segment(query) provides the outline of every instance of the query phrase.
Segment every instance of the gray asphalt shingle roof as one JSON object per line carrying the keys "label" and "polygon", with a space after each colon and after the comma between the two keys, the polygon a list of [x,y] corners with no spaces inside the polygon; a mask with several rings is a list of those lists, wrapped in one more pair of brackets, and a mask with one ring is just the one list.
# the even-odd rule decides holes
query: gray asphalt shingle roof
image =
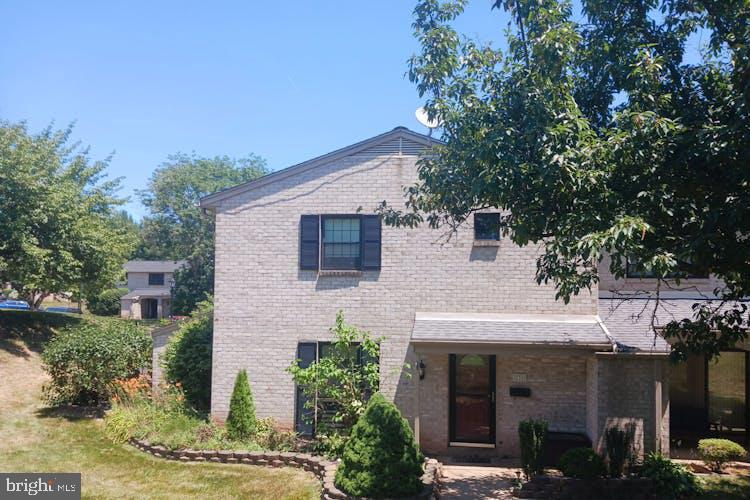
{"label": "gray asphalt shingle roof", "polygon": [[555,315],[481,314],[417,313],[410,341],[417,343],[477,343],[523,345],[549,345],[587,347],[610,350],[611,342],[598,320],[597,316],[571,315]]}
{"label": "gray asphalt shingle roof", "polygon": [[170,288],[153,287],[151,288],[136,289],[132,291],[120,298],[123,299],[133,299],[139,297],[156,298],[171,297],[171,292]]}

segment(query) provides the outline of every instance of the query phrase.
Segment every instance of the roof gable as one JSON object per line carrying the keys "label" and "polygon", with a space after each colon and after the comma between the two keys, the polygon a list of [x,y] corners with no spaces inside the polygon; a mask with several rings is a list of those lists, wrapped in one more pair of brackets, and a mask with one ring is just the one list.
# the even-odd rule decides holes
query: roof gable
{"label": "roof gable", "polygon": [[259,178],[203,197],[200,201],[200,207],[205,208],[215,207],[219,202],[246,192],[292,176],[297,175],[347,156],[368,155],[417,155],[441,141],[425,135],[414,132],[404,127],[397,127],[390,131],[312,159],[269,174]]}

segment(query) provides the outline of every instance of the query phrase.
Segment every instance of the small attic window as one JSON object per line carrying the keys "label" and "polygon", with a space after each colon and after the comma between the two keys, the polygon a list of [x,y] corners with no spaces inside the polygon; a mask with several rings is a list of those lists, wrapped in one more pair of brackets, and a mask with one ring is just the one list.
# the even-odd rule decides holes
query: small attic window
{"label": "small attic window", "polygon": [[500,214],[496,212],[494,213],[474,213],[474,239],[481,241],[499,241],[500,237]]}

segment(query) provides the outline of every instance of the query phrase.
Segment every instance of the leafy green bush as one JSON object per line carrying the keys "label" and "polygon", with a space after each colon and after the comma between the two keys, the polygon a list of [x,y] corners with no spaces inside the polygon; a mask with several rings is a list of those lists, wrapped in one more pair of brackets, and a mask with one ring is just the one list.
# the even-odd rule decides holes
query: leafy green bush
{"label": "leafy green bush", "polygon": [[115,316],[120,314],[121,306],[120,298],[128,293],[128,288],[114,288],[101,291],[100,293],[87,297],[87,305],[88,311],[96,315],[109,316]]}
{"label": "leafy green bush", "polygon": [[230,438],[239,440],[246,439],[253,437],[257,430],[257,422],[252,394],[248,379],[246,370],[242,369],[238,374],[236,378],[233,391],[230,402],[230,406],[228,418],[226,424],[228,434]]}
{"label": "leafy green bush", "polygon": [[521,450],[521,458],[522,468],[526,477],[529,478],[534,475],[543,473],[544,467],[544,452],[546,444],[548,425],[547,421],[528,419],[520,422],[518,428]]}
{"label": "leafy green bush", "polygon": [[167,381],[172,384],[180,384],[184,391],[188,404],[200,411],[207,411],[210,407],[213,322],[213,305],[211,301],[204,301],[199,304],[198,308],[189,320],[183,324],[170,340],[166,348],[161,361]]}
{"label": "leafy green bush", "polygon": [[345,446],[335,478],[336,486],[351,495],[373,497],[400,497],[412,495],[420,491],[424,457],[415,442],[411,429],[394,404],[388,402],[377,392],[370,400],[364,412],[352,429],[350,436]]}
{"label": "leafy green bush", "polygon": [[568,450],[560,457],[559,468],[564,476],[581,479],[592,479],[604,476],[606,472],[604,461],[594,450],[590,448],[581,447]]}
{"label": "leafy green bush", "polygon": [[137,373],[139,369],[149,364],[152,345],[152,339],[145,330],[130,322],[116,319],[97,318],[92,320],[84,321],[64,329],[49,341],[42,355],[43,366],[52,379],[44,387],[45,400],[53,404],[72,404],[95,405],[106,403],[112,394],[116,380],[130,377]]}
{"label": "leafy green bush", "polygon": [[698,444],[698,452],[701,459],[713,472],[721,472],[725,463],[740,460],[746,456],[747,452],[742,446],[732,441],[725,439],[701,439]]}
{"label": "leafy green bush", "polygon": [[622,476],[626,462],[630,461],[633,453],[633,445],[635,429],[634,424],[628,424],[624,429],[614,426],[608,428],[605,432],[606,453],[608,460],[608,469],[610,477],[615,478]]}
{"label": "leafy green bush", "polygon": [[695,475],[682,466],[665,457],[659,453],[651,452],[646,457],[640,471],[641,477],[648,478],[653,481],[658,498],[676,499],[694,495],[700,491],[699,483]]}

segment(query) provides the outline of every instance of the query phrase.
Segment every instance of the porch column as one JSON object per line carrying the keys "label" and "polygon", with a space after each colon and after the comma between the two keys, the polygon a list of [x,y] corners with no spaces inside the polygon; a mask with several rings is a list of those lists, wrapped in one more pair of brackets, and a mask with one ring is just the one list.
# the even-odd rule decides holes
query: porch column
{"label": "porch column", "polygon": [[[414,386],[415,396],[415,403],[414,426],[414,434],[416,443],[421,446],[420,439],[420,383],[419,370],[417,369],[413,375],[417,375],[414,378],[415,382]],[[414,352],[415,368],[419,362],[419,357],[415,349]]]}
{"label": "porch column", "polygon": [[157,319],[161,319],[162,317],[162,300],[161,298],[157,298],[157,315],[156,313]]}

